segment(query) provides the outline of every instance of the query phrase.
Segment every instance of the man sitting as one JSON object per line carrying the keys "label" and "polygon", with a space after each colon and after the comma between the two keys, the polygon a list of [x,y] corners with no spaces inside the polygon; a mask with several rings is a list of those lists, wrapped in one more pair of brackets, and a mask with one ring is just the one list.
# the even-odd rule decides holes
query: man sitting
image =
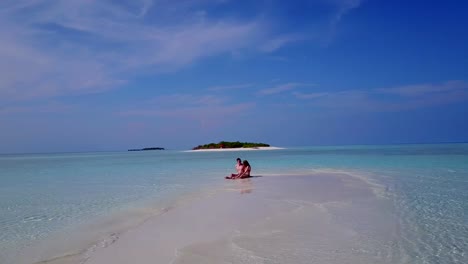
{"label": "man sitting", "polygon": [[[229,176],[224,177],[227,179],[239,179],[248,178],[250,177],[251,167],[248,161],[246,160],[244,160],[242,164],[242,168],[240,172],[237,174],[231,174],[230,178]],[[238,159],[238,162],[240,162],[240,159]],[[237,164],[236,167],[237,169]]]}

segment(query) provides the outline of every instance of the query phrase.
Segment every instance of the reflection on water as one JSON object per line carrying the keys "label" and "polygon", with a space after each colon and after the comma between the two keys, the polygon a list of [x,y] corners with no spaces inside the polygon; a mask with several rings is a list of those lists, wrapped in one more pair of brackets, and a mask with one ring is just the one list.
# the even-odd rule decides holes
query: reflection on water
{"label": "reflection on water", "polygon": [[237,181],[239,186],[240,192],[242,194],[246,194],[251,193],[253,189],[253,185],[251,179],[247,179],[249,178],[245,179],[241,179]]}

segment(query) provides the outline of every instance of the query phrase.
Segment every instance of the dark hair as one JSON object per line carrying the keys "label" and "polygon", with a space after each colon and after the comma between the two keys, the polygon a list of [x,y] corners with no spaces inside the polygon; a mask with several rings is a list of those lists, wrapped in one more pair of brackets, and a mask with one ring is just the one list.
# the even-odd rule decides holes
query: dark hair
{"label": "dark hair", "polygon": [[239,158],[237,158],[236,161],[241,161],[241,159]]}
{"label": "dark hair", "polygon": [[246,160],[243,161],[243,166],[250,166],[249,162]]}

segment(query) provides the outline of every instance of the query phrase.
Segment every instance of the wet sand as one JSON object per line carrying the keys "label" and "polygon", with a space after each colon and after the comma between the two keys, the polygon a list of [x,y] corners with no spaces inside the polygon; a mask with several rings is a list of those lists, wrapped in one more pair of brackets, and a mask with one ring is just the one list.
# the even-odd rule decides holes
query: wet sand
{"label": "wet sand", "polygon": [[88,264],[167,263],[316,263],[392,263],[404,257],[398,249],[398,224],[392,210],[392,204],[387,198],[378,196],[372,188],[376,188],[358,178],[346,174],[332,173],[320,173],[303,176],[257,177],[241,180],[226,180],[224,187],[210,195],[178,206],[160,215],[151,218],[137,227],[117,235],[112,242],[94,251],[80,261]]}

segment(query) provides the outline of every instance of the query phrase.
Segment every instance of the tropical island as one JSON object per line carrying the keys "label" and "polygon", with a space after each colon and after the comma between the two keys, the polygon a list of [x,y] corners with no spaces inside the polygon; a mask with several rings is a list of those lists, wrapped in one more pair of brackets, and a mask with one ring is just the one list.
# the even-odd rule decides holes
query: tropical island
{"label": "tropical island", "polygon": [[234,142],[224,141],[222,141],[218,143],[211,143],[203,145],[197,145],[199,146],[193,148],[193,150],[214,149],[224,149],[243,148],[253,148],[266,147],[270,147],[270,145],[269,144],[261,143],[241,142],[238,141]]}
{"label": "tropical island", "polygon": [[148,147],[150,148],[136,149],[130,149],[127,151],[141,151],[156,150],[165,150],[164,148],[160,147]]}

